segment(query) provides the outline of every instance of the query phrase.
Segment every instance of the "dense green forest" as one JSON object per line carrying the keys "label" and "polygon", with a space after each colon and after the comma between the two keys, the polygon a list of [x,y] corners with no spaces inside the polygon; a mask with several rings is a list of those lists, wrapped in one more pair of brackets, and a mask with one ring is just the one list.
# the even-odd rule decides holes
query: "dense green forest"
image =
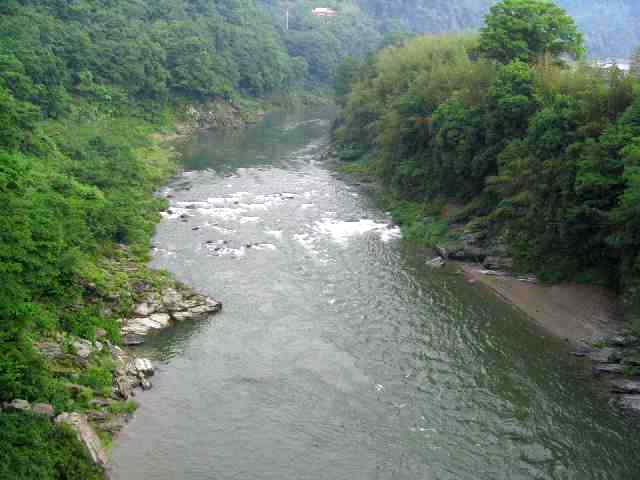
{"label": "dense green forest", "polygon": [[[463,200],[480,197],[491,222],[527,222],[540,213],[520,204],[520,185],[542,165],[549,180],[526,194],[537,199],[554,192],[544,214],[558,219],[587,217],[597,222],[585,232],[571,222],[541,242],[538,250],[523,256],[531,262],[544,254],[549,243],[568,250],[575,235],[586,239],[583,259],[556,253],[567,264],[561,274],[605,269],[607,283],[615,283],[620,271],[634,272],[636,240],[632,218],[640,175],[633,165],[637,117],[629,78],[583,67],[577,72],[516,62],[503,67],[482,57],[475,38],[424,38],[369,58],[366,53],[382,45],[396,44],[406,36],[397,32],[439,31],[477,27],[485,1],[265,0],[3,0],[0,7],[0,237],[0,403],[17,398],[52,404],[56,411],[87,411],[93,397],[111,389],[113,364],[102,356],[83,366],[48,362],[36,347],[42,340],[62,341],[73,351],[72,338],[95,339],[97,329],[105,330],[109,341],[119,342],[119,319],[132,308],[131,285],[138,281],[163,281],[149,272],[137,278],[147,258],[150,239],[164,202],[152,194],[176,168],[171,152],[152,139],[151,133],[172,128],[181,106],[215,100],[250,106],[257,100],[330,85],[338,71],[347,120],[339,135],[352,152],[374,152],[384,178],[415,200],[447,194]],[[88,460],[70,432],[41,416],[3,411],[0,415],[0,479],[100,479],[103,473]],[[614,51],[613,33],[601,25],[586,32],[588,41],[603,51]],[[638,8],[624,3],[610,18],[621,18],[616,35],[625,33]],[[313,17],[312,7],[334,7],[340,14],[334,18]],[[583,10],[599,19],[604,10]],[[432,164],[422,160],[426,155],[439,159]],[[287,6],[290,12],[288,30],[284,19]],[[544,152],[534,145],[544,137]],[[511,161],[524,151],[526,161]],[[446,158],[455,168],[442,168]],[[560,165],[573,164],[568,174]],[[602,269],[605,260],[614,267]]]}
{"label": "dense green forest", "polygon": [[[92,399],[111,391],[114,366],[109,354],[95,356],[89,364],[76,364],[72,355],[51,363],[36,347],[43,341],[65,344],[66,353],[72,354],[74,338],[96,339],[96,330],[106,331],[108,341],[119,342],[119,320],[132,309],[132,284],[163,281],[162,275],[144,270],[152,232],[164,203],[152,194],[176,168],[170,152],[149,137],[152,132],[171,129],[180,105],[217,100],[252,106],[251,99],[268,97],[327,83],[342,57],[362,54],[380,38],[371,21],[356,8],[331,24],[310,16],[304,3],[292,14],[290,30],[285,33],[280,5],[246,0],[9,0],[0,3],[0,221],[0,404],[17,398],[52,404],[56,411],[88,411]],[[102,471],[91,463],[71,432],[41,415],[0,411],[0,479],[102,479]]]}
{"label": "dense green forest", "polygon": [[[604,69],[581,63],[566,63],[583,55],[582,38],[572,20],[556,7],[531,0],[505,0],[500,8],[494,7],[480,35],[466,34],[417,37],[400,48],[386,48],[365,62],[345,62],[339,72],[337,90],[344,111],[334,134],[340,142],[340,157],[352,161],[347,170],[369,172],[379,176],[395,198],[396,212],[410,235],[429,243],[487,237],[504,244],[518,271],[534,272],[547,281],[573,280],[607,285],[623,293],[631,319],[638,315],[637,288],[640,280],[640,81],[636,75],[626,75],[616,68]],[[457,205],[456,214],[443,219],[438,214]]]}

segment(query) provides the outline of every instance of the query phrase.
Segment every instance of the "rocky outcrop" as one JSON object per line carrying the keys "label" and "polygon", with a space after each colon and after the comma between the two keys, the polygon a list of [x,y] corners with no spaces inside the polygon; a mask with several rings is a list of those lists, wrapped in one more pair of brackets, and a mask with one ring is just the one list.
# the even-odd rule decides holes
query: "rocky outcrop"
{"label": "rocky outcrop", "polygon": [[70,413],[65,412],[58,415],[55,419],[55,423],[67,425],[76,432],[78,438],[85,446],[90,456],[95,463],[99,465],[105,466],[108,460],[106,451],[104,448],[100,439],[89,423],[87,416],[83,414],[74,412]]}
{"label": "rocky outcrop", "polygon": [[615,335],[601,342],[596,346],[586,345],[573,352],[575,356],[588,358],[594,363],[593,368],[594,374],[602,376],[609,385],[609,390],[615,397],[615,401],[624,411],[640,414],[640,339],[633,335]]}
{"label": "rocky outcrop", "polygon": [[122,332],[125,337],[126,343],[130,345],[142,343],[142,336],[154,330],[158,330],[168,327],[173,321],[178,322],[203,317],[207,315],[219,312],[222,308],[222,304],[207,297],[188,290],[181,290],[174,288],[167,288],[162,291],[150,293],[135,306],[132,317],[122,321]]}
{"label": "rocky outcrop", "polygon": [[439,269],[445,266],[446,261],[441,257],[435,257],[430,260],[426,261],[426,265],[431,268],[435,269]]}
{"label": "rocky outcrop", "polygon": [[196,104],[191,104],[184,107],[183,114],[183,121],[176,126],[178,136],[187,136],[199,131],[215,129],[231,129],[240,128],[248,124],[255,123],[264,116],[264,112],[260,111],[248,112],[241,109],[229,101],[218,99],[204,103]]}

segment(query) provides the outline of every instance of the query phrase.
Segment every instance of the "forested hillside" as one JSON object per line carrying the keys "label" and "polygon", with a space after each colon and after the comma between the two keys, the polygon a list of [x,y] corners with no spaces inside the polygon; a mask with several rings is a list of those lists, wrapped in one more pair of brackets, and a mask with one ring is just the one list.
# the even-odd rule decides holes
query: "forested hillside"
{"label": "forested hillside", "polygon": [[[484,16],[496,0],[358,0],[359,4],[376,19],[381,22],[381,31],[395,31],[405,29],[420,33],[432,33],[469,30],[474,30],[480,27]],[[568,13],[574,17],[579,27],[585,34],[587,47],[590,55],[597,57],[628,57],[634,47],[640,45],[640,31],[637,27],[640,23],[640,4],[635,0],[558,0],[557,3],[567,9]]]}
{"label": "forested hillside", "polygon": [[[176,168],[170,151],[149,138],[152,132],[172,128],[178,107],[186,103],[231,102],[239,109],[260,98],[288,94],[295,90],[328,83],[342,56],[362,54],[380,38],[369,18],[354,10],[333,24],[320,22],[305,9],[292,15],[290,31],[285,32],[279,7],[250,0],[12,0],[0,2],[0,204],[0,404],[16,399],[51,404],[55,413],[65,411],[86,412],[98,409],[92,400],[112,396],[114,365],[109,352],[78,359],[74,344],[83,339],[120,342],[119,319],[131,312],[136,285],[156,285],[166,281],[162,275],[145,270],[151,235],[164,203],[152,194]],[[93,465],[71,431],[53,424],[45,415],[8,411],[0,411],[0,478],[28,480],[103,478],[101,469]],[[98,416],[132,409],[130,404],[112,399]],[[53,358],[42,354],[48,348]]]}
{"label": "forested hillside", "polygon": [[564,55],[580,57],[582,39],[571,19],[557,9],[531,0],[504,0],[504,8],[494,10],[480,36],[469,34],[418,37],[401,48],[384,49],[368,62],[344,64],[340,69],[338,91],[344,110],[335,134],[340,143],[340,158],[353,161],[344,168],[353,171],[363,171],[378,175],[389,189],[396,214],[411,237],[431,244],[450,243],[450,251],[460,248],[501,256],[519,272],[534,272],[545,281],[577,281],[607,285],[622,293],[631,319],[638,319],[638,288],[640,274],[640,80],[615,69],[604,69],[583,65],[569,67],[560,59]]}

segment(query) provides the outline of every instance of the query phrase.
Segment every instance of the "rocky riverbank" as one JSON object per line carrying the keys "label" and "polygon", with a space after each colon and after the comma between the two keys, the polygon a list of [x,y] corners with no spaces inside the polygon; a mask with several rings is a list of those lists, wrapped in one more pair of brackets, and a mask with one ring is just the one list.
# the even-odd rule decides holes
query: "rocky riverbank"
{"label": "rocky riverbank", "polygon": [[[516,276],[507,271],[490,269],[485,265],[454,262],[453,268],[460,270],[470,282],[478,283],[489,288],[499,296],[519,309],[554,336],[564,339],[572,346],[571,355],[584,358],[591,363],[593,375],[605,383],[613,403],[627,413],[640,414],[640,338],[630,332],[621,317],[620,299],[612,292],[596,286],[575,284],[546,285],[538,283],[532,276]],[[428,261],[432,267],[441,268],[446,264],[441,256]]]}
{"label": "rocky riverbank", "polygon": [[[71,379],[75,378],[80,383],[68,382],[66,387],[76,401],[75,405],[85,405],[76,411],[58,412],[51,404],[39,403],[31,404],[23,399],[15,399],[2,405],[2,410],[28,412],[45,416],[57,423],[66,425],[76,432],[77,437],[85,446],[91,458],[95,463],[104,467],[108,461],[108,446],[112,440],[126,425],[137,405],[133,400],[139,390],[150,390],[155,369],[150,359],[135,356],[135,350],[126,350],[107,339],[107,331],[98,328],[94,341],[60,334],[36,343],[35,347],[46,359],[51,368],[62,371]],[[136,301],[128,317],[119,320],[121,337],[124,344],[131,346],[143,343],[147,335],[178,322],[200,319],[220,311],[223,305],[174,281],[165,281],[158,286],[151,283],[137,283]],[[102,377],[102,381],[91,381],[92,377]],[[105,378],[110,379],[110,385],[104,385]]]}

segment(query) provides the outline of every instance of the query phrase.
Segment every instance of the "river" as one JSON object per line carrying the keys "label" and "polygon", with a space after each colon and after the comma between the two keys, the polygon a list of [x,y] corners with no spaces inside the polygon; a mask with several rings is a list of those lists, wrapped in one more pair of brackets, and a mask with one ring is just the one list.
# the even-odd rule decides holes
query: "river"
{"label": "river", "polygon": [[426,268],[422,250],[401,239],[388,216],[360,186],[346,184],[319,160],[318,152],[327,141],[332,111],[321,109],[296,112],[275,112],[253,127],[237,132],[211,132],[195,138],[185,149],[185,174],[168,186],[173,208],[157,229],[153,265],[170,270],[177,278],[224,303],[224,312],[204,321],[184,323],[153,336],[139,351],[158,362],[153,390],[139,394],[140,409],[117,441],[111,458],[113,480],[297,480],[420,479],[426,480],[577,479],[631,480],[640,478],[640,438],[635,424],[615,413],[580,359],[569,357],[566,343],[549,336],[512,307],[462,277]]}

